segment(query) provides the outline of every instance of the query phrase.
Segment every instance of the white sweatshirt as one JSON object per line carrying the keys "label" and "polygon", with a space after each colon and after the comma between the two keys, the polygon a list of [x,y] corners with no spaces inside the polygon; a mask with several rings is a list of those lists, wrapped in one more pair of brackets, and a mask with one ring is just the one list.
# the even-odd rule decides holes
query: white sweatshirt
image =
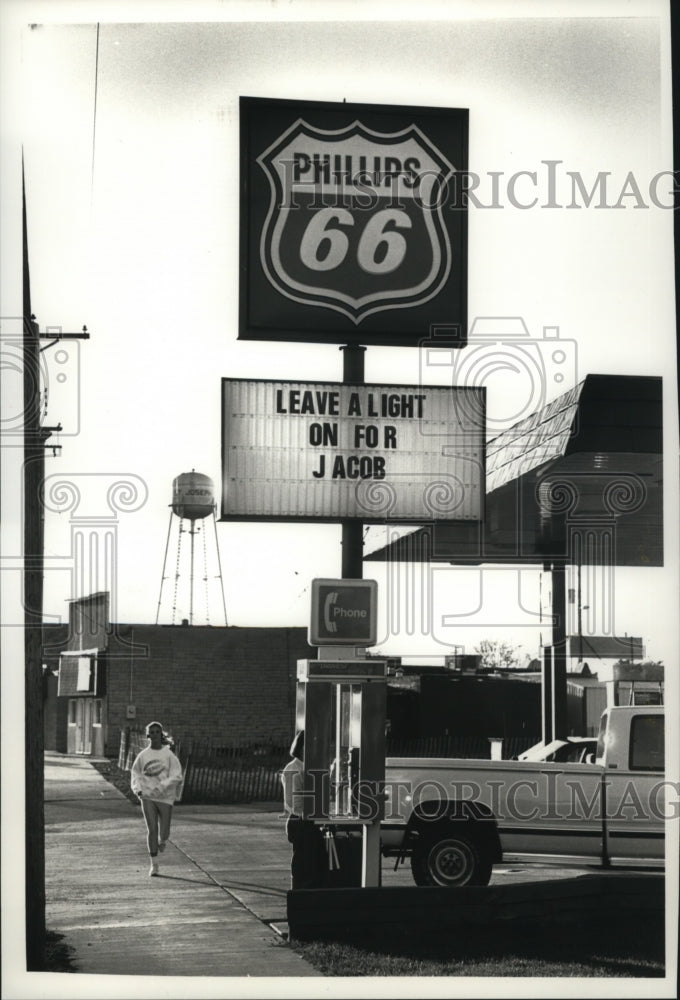
{"label": "white sweatshirt", "polygon": [[131,787],[134,794],[162,803],[173,804],[177,797],[182,781],[182,769],[179,761],[172,751],[165,745],[157,750],[148,747],[140,752],[133,763],[131,771]]}
{"label": "white sweatshirt", "polygon": [[303,779],[304,765],[299,759],[293,758],[284,768],[281,775],[284,797],[284,808],[288,814],[302,816],[303,810]]}

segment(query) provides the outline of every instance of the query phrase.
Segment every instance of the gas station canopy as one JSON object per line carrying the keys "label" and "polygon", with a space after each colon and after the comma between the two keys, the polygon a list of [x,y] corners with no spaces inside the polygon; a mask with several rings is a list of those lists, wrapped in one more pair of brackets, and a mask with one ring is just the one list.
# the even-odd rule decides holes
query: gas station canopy
{"label": "gas station canopy", "polygon": [[580,383],[522,421],[487,442],[485,512],[484,522],[430,523],[364,556],[365,561],[428,561],[460,564],[576,562],[622,566],[663,566],[662,379],[657,377],[606,375],[589,375]]}

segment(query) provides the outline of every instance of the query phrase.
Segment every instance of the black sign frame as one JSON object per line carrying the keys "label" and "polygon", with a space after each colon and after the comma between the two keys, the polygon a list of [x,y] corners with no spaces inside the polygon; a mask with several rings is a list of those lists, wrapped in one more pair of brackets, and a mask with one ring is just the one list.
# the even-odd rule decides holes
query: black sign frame
{"label": "black sign frame", "polygon": [[[436,329],[442,346],[461,348],[467,343],[467,201],[463,188],[468,168],[468,109],[339,103],[240,97],[240,231],[239,340],[390,346],[416,346]],[[330,213],[344,190],[342,205],[348,204],[344,178],[352,178],[351,211],[343,222],[327,214],[329,230],[347,245],[346,256],[330,278],[324,268],[317,275],[306,267],[301,248],[312,218],[306,207]],[[399,241],[408,256],[391,272],[367,277],[360,250],[362,239],[384,203],[408,209],[409,219],[399,222],[389,217],[383,234],[366,241],[377,260],[390,240]],[[290,178],[303,170],[303,153],[295,154],[295,168],[290,151],[297,140],[325,151],[315,165],[317,185],[309,184],[310,204],[302,204]],[[436,179],[426,208],[424,197],[401,197],[406,188],[425,190],[428,177]],[[347,154],[343,140],[377,155]],[[366,198],[357,197],[356,178],[366,180]],[[321,257],[332,241],[314,242]],[[405,260],[410,267],[411,283],[403,277]],[[380,199],[371,178],[381,178]],[[387,189],[395,192],[387,201],[382,197]],[[415,149],[423,156],[405,157]],[[401,235],[393,228],[406,223]]]}

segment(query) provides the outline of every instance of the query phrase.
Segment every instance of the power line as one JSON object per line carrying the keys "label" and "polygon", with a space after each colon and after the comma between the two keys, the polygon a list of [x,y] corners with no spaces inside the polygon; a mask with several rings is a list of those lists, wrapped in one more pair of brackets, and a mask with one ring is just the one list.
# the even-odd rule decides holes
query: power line
{"label": "power line", "polygon": [[100,31],[100,23],[98,22],[96,28],[96,42],[95,65],[94,96],[93,119],[92,159],[91,168],[91,204],[92,206],[94,181],[95,151],[96,128],[97,108],[98,84],[99,41]]}

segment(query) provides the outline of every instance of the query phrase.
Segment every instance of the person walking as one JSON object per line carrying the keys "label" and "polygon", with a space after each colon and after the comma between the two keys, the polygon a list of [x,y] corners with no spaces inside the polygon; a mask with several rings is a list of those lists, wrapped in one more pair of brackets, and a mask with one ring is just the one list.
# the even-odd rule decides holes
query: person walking
{"label": "person walking", "polygon": [[131,770],[131,788],[140,800],[147,831],[147,845],[151,864],[148,876],[157,876],[159,872],[158,853],[164,851],[169,837],[173,805],[179,794],[183,778],[181,764],[170,748],[168,736],[159,722],[153,721],[147,725],[145,731],[150,744],[137,755]]}
{"label": "person walking", "polygon": [[292,759],[281,772],[284,798],[284,806],[287,814],[286,827],[286,836],[292,847],[291,872],[291,886],[293,890],[319,887],[321,880],[323,848],[323,839],[320,830],[312,820],[303,819],[304,730],[300,730],[295,736],[289,751]]}

